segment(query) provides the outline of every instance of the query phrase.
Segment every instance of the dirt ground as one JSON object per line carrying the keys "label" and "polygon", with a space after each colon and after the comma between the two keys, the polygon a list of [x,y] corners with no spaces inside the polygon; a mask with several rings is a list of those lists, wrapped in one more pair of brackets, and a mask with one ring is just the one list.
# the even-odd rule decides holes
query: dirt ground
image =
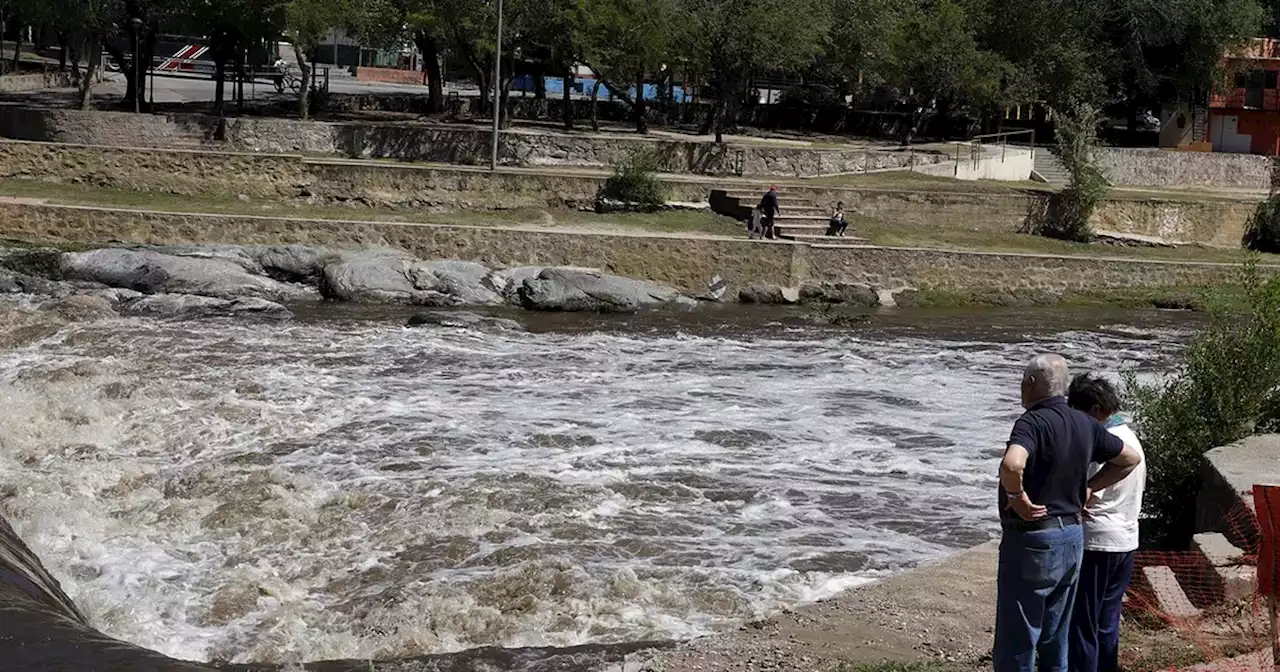
{"label": "dirt ground", "polygon": [[808,670],[823,671],[884,662],[938,662],[955,671],[986,668],[993,634],[997,553],[994,542],[961,553],[936,565],[904,573],[851,590],[837,598],[751,624],[732,634],[698,640],[653,658],[646,668],[655,672],[738,672],[776,670]]}

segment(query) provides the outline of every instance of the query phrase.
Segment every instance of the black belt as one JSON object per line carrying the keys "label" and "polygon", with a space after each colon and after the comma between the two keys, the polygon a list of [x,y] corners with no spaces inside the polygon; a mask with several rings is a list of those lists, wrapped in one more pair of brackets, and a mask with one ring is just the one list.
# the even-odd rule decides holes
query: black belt
{"label": "black belt", "polygon": [[1037,531],[1055,528],[1063,528],[1081,524],[1081,518],[1079,514],[1067,516],[1053,516],[1032,521],[1018,519],[1002,521],[1002,527],[1006,530],[1029,531]]}

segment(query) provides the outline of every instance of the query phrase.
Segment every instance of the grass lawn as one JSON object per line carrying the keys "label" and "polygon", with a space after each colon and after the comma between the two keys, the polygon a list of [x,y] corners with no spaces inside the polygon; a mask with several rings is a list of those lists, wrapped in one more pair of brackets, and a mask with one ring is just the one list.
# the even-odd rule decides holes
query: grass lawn
{"label": "grass lawn", "polygon": [[[733,220],[706,212],[682,210],[653,213],[608,213],[546,208],[524,208],[500,210],[381,209],[362,206],[312,204],[258,199],[243,202],[234,197],[213,195],[193,196],[123,190],[80,184],[59,184],[19,179],[0,179],[0,197],[39,199],[52,204],[218,214],[455,225],[561,229],[597,233],[652,233],[744,237],[743,225]],[[876,245],[980,251],[1239,263],[1248,256],[1240,250],[1188,246],[1179,248],[1132,247],[1080,244],[1015,233],[973,230],[961,220],[952,221],[942,218],[930,224],[913,224],[857,217],[851,221],[851,233]],[[1280,258],[1263,254],[1263,263],[1280,263]]]}
{"label": "grass lawn", "polygon": [[965,181],[903,170],[899,170],[874,173],[818,177],[805,179],[805,183],[822,186],[879,189],[891,189],[958,192],[963,193],[1012,193],[1029,190],[1048,192],[1053,191],[1053,187],[1044,183],[1031,181],[1009,182],[987,180]]}

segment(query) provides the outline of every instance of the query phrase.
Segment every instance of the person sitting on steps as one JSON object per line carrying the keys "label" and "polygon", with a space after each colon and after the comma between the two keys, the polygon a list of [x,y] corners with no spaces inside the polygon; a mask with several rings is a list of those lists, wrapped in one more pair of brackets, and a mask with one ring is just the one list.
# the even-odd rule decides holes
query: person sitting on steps
{"label": "person sitting on steps", "polygon": [[844,211],[844,206],[843,202],[838,202],[834,211],[830,218],[828,227],[825,234],[827,236],[836,236],[843,237],[848,226]]}

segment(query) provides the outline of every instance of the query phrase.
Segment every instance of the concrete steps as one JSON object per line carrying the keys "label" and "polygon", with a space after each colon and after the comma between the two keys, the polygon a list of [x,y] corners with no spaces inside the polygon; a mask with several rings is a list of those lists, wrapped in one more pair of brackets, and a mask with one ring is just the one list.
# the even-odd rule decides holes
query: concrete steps
{"label": "concrete steps", "polygon": [[1170,566],[1149,566],[1142,568],[1143,578],[1162,614],[1177,620],[1187,620],[1197,618],[1202,614],[1201,610],[1193,605],[1181,586],[1175,573]]}
{"label": "concrete steps", "polygon": [[1064,188],[1069,182],[1070,176],[1056,155],[1046,149],[1035,152],[1033,177],[1058,188]]}
{"label": "concrete steps", "polygon": [[1193,539],[1193,546],[1201,559],[1201,566],[1206,575],[1213,582],[1214,596],[1218,601],[1234,602],[1253,597],[1257,591],[1257,573],[1255,567],[1246,563],[1244,551],[1231,544],[1224,534],[1216,533],[1196,534]]}

